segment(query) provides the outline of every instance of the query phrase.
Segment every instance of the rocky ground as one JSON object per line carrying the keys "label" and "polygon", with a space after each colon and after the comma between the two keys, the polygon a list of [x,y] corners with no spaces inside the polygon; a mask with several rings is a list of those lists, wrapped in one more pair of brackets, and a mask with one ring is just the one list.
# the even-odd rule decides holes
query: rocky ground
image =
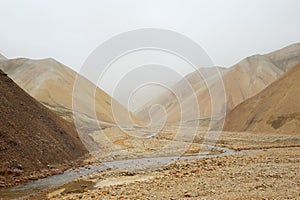
{"label": "rocky ground", "polygon": [[293,148],[276,148],[264,150],[250,151],[245,153],[228,156],[197,160],[183,161],[177,161],[157,170],[141,171],[136,172],[111,170],[107,171],[102,171],[87,176],[63,186],[46,192],[34,197],[37,199],[41,198],[50,199],[299,199],[300,195],[300,175],[299,171],[300,167],[300,147]]}
{"label": "rocky ground", "polygon": [[123,131],[115,127],[108,128],[101,132],[95,132],[93,135],[94,139],[100,143],[103,148],[99,151],[102,153],[98,157],[101,161],[112,160],[116,160],[144,157],[171,156],[186,155],[194,155],[200,152],[204,153],[210,150],[202,143],[221,146],[236,150],[258,149],[267,148],[292,147],[300,146],[300,134],[261,133],[239,132],[213,132],[207,133],[206,128],[201,126],[199,129],[191,127],[183,127],[179,130],[178,126],[170,125],[166,125],[158,134],[153,137],[148,138],[142,136],[151,133],[151,131],[144,129],[135,129]]}
{"label": "rocky ground", "polygon": [[65,169],[77,162],[82,162],[85,156],[88,152],[79,138],[74,125],[64,120],[49,110],[44,106],[38,102],[23,90],[4,73],[0,69],[0,161],[0,188],[9,187],[22,184],[51,175],[60,173]]}
{"label": "rocky ground", "polygon": [[[300,139],[298,135],[276,134],[241,133],[223,132],[218,138],[217,145],[239,150],[241,152],[236,154],[202,159],[195,159],[183,161],[176,161],[164,166],[157,168],[137,170],[133,169],[121,170],[110,170],[100,171],[80,178],[65,185],[39,193],[27,198],[30,199],[300,199]],[[165,131],[164,134],[158,135],[154,140],[167,140],[173,138],[171,131]],[[193,142],[194,145],[201,144],[206,136],[203,132],[198,132]],[[127,138],[123,140],[118,144],[123,148],[122,144],[139,144]],[[132,150],[128,152],[139,151],[137,150]],[[133,154],[134,157],[140,154]],[[152,143],[148,141],[149,146]],[[121,154],[119,158],[124,157]],[[153,148],[158,146],[152,145]]]}

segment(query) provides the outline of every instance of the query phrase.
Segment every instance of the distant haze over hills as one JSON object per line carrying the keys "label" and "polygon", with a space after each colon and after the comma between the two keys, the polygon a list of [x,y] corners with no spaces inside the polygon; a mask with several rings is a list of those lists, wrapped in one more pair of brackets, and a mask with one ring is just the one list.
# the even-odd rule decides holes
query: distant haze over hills
{"label": "distant haze over hills", "polygon": [[[135,113],[144,120],[149,120],[149,109],[152,105],[159,104],[165,106],[168,116],[168,121],[174,122],[180,120],[181,114],[193,112],[195,106],[189,106],[189,102],[192,96],[196,94],[198,100],[198,104],[200,108],[200,118],[218,117],[219,116],[224,117],[225,110],[230,111],[241,102],[258,93],[275,80],[285,72],[298,63],[300,63],[300,44],[295,44],[265,55],[255,55],[247,58],[235,65],[229,68],[215,68],[215,75],[211,75],[206,74],[204,78],[198,73],[200,72],[205,74],[206,68],[198,69],[200,70],[185,76],[186,80],[191,84],[193,91],[186,93],[184,87],[185,89],[184,81],[179,82],[172,87],[179,93],[181,104],[188,105],[181,111],[180,104],[174,95],[168,92],[152,100],[142,108]],[[151,113],[152,120],[161,118],[162,113],[158,110],[152,110]],[[222,84],[223,80],[226,97],[226,102],[222,101],[223,97],[217,95],[224,95]],[[215,76],[218,70],[222,79],[219,76]],[[212,93],[214,94],[214,99],[210,98]],[[195,119],[187,119],[191,121]]]}
{"label": "distant haze over hills", "polygon": [[1,54],[0,55],[0,59],[6,59],[6,57]]}
{"label": "distant haze over hills", "polygon": [[[255,55],[244,59],[235,65],[229,68],[216,67],[206,68],[201,68],[197,71],[191,73],[170,88],[177,93],[179,100],[170,92],[165,92],[157,96],[150,95],[146,97],[151,101],[140,108],[136,108],[135,114],[140,118],[138,119],[124,107],[102,90],[98,88],[92,83],[83,77],[78,75],[81,81],[80,85],[82,89],[79,96],[75,96],[78,112],[79,112],[91,117],[94,113],[94,108],[90,105],[95,95],[96,99],[95,104],[95,108],[97,119],[103,122],[112,124],[116,122],[116,118],[123,120],[124,124],[131,124],[130,116],[135,122],[140,123],[140,119],[143,121],[149,121],[149,110],[153,121],[160,120],[166,115],[161,109],[157,107],[150,109],[153,105],[160,105],[164,107],[167,114],[167,121],[172,122],[179,122],[182,114],[186,116],[184,120],[186,121],[224,117],[226,112],[231,110],[236,106],[245,100],[257,94],[296,64],[300,63],[300,44],[298,43],[265,55]],[[67,119],[72,120],[71,116],[73,88],[77,75],[78,74],[66,66],[52,59],[34,60],[22,58],[14,59],[5,59],[0,59],[0,68],[5,72],[20,86],[32,96],[62,116]],[[199,110],[198,110],[192,101],[195,96]],[[112,107],[117,115],[113,116]],[[129,77],[133,79],[141,77]],[[200,115],[195,117],[198,111]]]}

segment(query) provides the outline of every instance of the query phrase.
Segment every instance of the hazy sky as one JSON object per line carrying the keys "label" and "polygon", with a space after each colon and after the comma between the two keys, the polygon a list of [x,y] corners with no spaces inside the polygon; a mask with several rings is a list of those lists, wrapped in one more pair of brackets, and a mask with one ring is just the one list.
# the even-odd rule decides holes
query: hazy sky
{"label": "hazy sky", "polygon": [[21,56],[36,58],[52,57],[77,70],[92,51],[104,41],[117,34],[134,29],[147,27],[169,29],[184,34],[192,39],[205,49],[216,65],[229,66],[237,62],[241,59],[252,54],[268,52],[300,41],[300,0],[294,0],[176,0],[65,0],[0,0],[0,22],[1,26],[0,37],[0,53],[10,58]]}
{"label": "hazy sky", "polygon": [[[91,52],[103,42],[118,34],[140,28],[157,28],[171,30],[187,36],[199,44],[207,53],[215,65],[227,67],[250,55],[270,52],[296,42],[300,42],[300,0],[79,0],[0,0],[0,53],[9,58],[19,57],[40,58],[51,57],[78,71]],[[118,78],[123,76],[124,71],[116,76],[108,76],[107,81],[99,86],[111,95]],[[126,90],[120,90],[123,94],[115,98],[124,104],[129,94]],[[172,77],[168,79],[161,75],[161,81],[175,81]],[[147,90],[144,100],[149,99],[149,94]],[[123,85],[135,85],[129,82]],[[143,71],[139,74],[145,75]],[[117,69],[112,73],[116,74]]]}

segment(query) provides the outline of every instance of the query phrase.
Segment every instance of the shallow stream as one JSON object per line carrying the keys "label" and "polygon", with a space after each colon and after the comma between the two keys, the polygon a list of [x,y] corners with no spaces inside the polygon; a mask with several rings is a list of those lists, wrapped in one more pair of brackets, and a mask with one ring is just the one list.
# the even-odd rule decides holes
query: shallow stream
{"label": "shallow stream", "polygon": [[96,172],[100,170],[114,169],[127,170],[140,170],[164,166],[171,162],[178,160],[200,159],[213,157],[224,156],[241,153],[241,151],[237,151],[227,148],[223,147],[207,146],[223,153],[213,155],[207,154],[202,155],[184,156],[178,157],[174,156],[164,157],[140,158],[131,159],[123,160],[118,160],[93,164],[73,169],[66,170],[63,174],[59,174],[48,177],[32,182],[12,188],[7,188],[0,190],[0,199],[14,199],[19,198],[21,199],[29,195],[46,189],[53,188],[60,186],[75,180],[83,176]]}

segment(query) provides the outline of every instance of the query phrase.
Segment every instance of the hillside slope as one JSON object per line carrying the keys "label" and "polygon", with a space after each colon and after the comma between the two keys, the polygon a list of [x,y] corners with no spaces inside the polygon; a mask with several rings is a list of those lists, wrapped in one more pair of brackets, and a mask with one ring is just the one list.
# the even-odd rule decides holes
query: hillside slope
{"label": "hillside slope", "polygon": [[241,131],[264,132],[276,132],[294,134],[300,134],[300,64],[298,64],[273,83],[258,94],[240,104],[227,115],[224,128],[225,131]]}
{"label": "hillside slope", "polygon": [[0,55],[0,59],[6,59],[6,57],[1,54]]}
{"label": "hillside slope", "polygon": [[30,96],[18,86],[5,74],[0,70],[0,155],[0,186],[12,185],[16,183],[20,183],[25,176],[30,174],[34,177],[35,172],[40,172],[44,170],[49,170],[49,165],[56,165],[67,164],[84,156],[88,152],[81,142],[73,125],[57,116]]}
{"label": "hillside slope", "polygon": [[130,123],[127,110],[102,90],[97,87],[88,80],[81,76],[77,76],[78,74],[74,71],[66,66],[52,59],[33,60],[22,58],[16,59],[8,59],[0,62],[0,68],[22,88],[33,97],[62,116],[67,119],[72,120],[72,107],[73,89],[76,78],[80,78],[80,87],[83,88],[79,95],[75,95],[76,105],[77,111],[92,117],[94,113],[94,107],[87,103],[92,102],[95,98],[95,110],[98,120],[110,123],[115,123],[112,111],[112,102],[117,114],[124,119],[125,123]]}
{"label": "hillside slope", "polygon": [[[263,90],[267,86],[274,81],[281,75],[296,64],[300,63],[300,44],[295,44],[266,55],[255,55],[247,58],[235,65],[227,69],[221,68],[206,68],[199,69],[202,76],[199,74],[199,70],[188,75],[181,81],[174,86],[175,93],[179,94],[179,101],[170,91],[152,100],[136,113],[136,115],[143,119],[149,120],[148,112],[152,105],[159,104],[165,107],[170,122],[175,122],[180,120],[181,115],[186,115],[193,112],[196,109],[191,102],[194,95],[196,95],[200,111],[200,118],[204,119],[224,116],[226,110],[229,111],[242,102]],[[151,114],[152,120],[161,118],[161,112],[156,112],[156,110],[152,110]],[[194,90],[187,92],[186,87],[187,83],[189,83]],[[180,106],[180,104],[184,106],[184,110]],[[206,70],[210,69],[210,73]]]}

